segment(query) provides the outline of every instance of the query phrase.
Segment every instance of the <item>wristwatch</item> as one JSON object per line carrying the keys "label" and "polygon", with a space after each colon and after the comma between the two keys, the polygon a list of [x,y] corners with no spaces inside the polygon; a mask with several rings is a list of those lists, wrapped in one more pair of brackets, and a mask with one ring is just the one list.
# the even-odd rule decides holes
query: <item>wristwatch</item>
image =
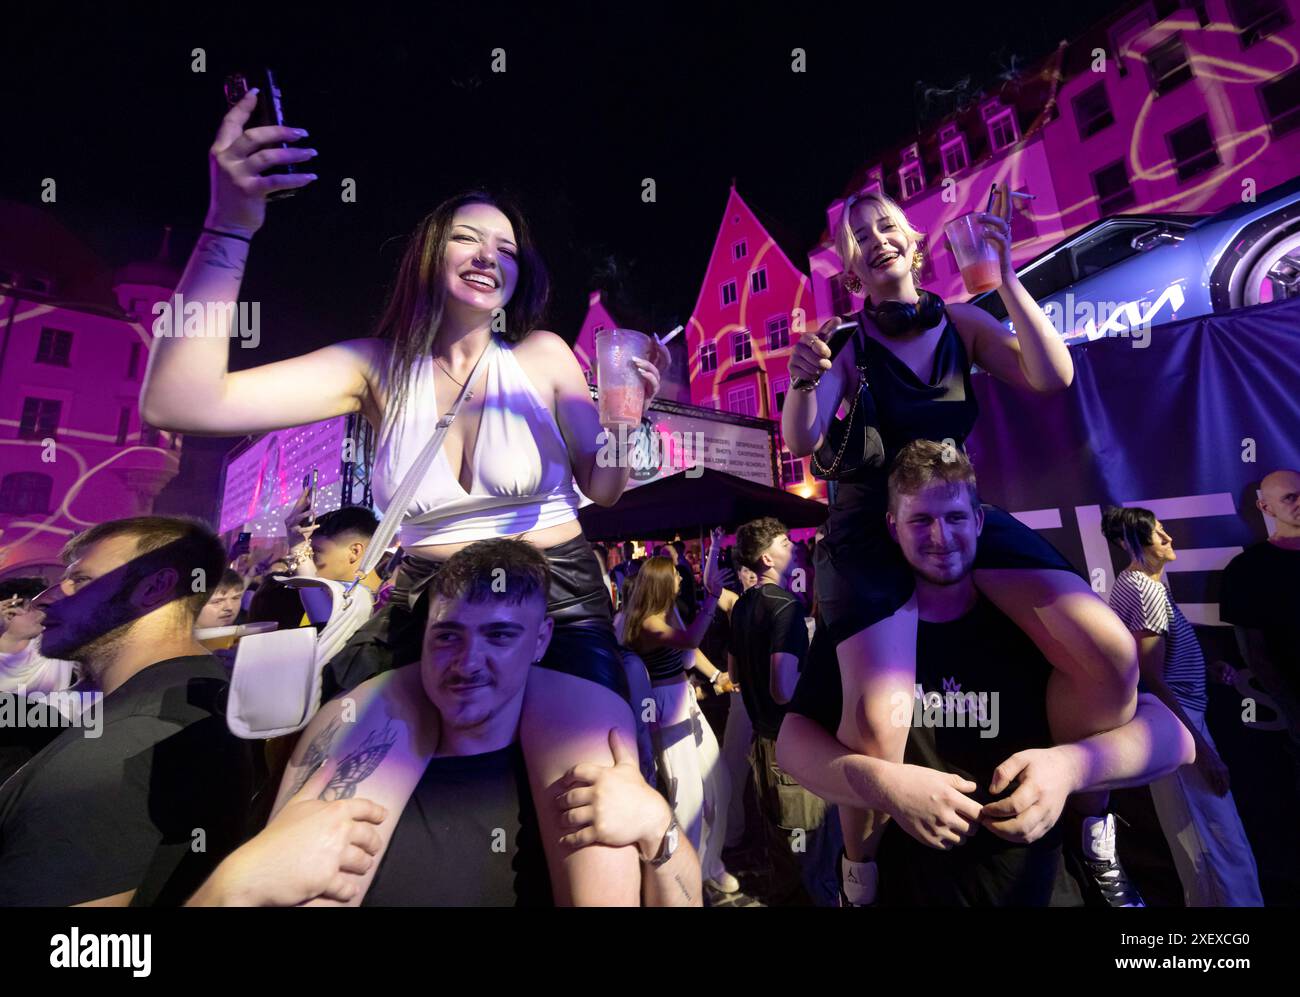
{"label": "wristwatch", "polygon": [[665,833],[657,855],[648,859],[643,856],[641,858],[642,862],[656,868],[662,866],[670,860],[677,849],[679,844],[680,826],[674,811],[670,823]]}

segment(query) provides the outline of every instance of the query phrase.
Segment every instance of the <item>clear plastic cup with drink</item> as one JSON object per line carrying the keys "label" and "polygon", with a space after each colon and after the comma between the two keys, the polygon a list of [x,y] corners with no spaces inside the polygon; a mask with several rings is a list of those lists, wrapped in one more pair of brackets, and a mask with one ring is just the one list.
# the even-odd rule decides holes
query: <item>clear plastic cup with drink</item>
{"label": "clear plastic cup with drink", "polygon": [[631,427],[640,425],[645,398],[645,385],[633,360],[637,358],[652,361],[653,342],[649,336],[637,331],[625,329],[606,329],[595,334],[600,424],[605,427],[624,425]]}
{"label": "clear plastic cup with drink", "polygon": [[954,219],[945,225],[945,234],[954,254],[967,292],[973,295],[996,289],[1002,285],[1001,266],[997,246],[986,237],[984,223],[980,221],[980,213],[972,212]]}

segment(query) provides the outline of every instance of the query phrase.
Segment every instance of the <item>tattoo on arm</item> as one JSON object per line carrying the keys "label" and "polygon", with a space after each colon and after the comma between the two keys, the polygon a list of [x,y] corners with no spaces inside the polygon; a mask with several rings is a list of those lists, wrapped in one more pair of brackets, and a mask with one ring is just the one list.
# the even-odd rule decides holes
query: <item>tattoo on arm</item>
{"label": "tattoo on arm", "polygon": [[308,744],[300,765],[301,770],[296,778],[290,795],[295,795],[327,758],[330,749],[341,727],[342,719],[336,718],[328,725]]}
{"label": "tattoo on arm", "polygon": [[327,801],[350,798],[356,795],[357,786],[375,771],[396,742],[398,736],[390,717],[382,731],[373,729],[360,746],[341,759],[335,773],[318,798]]}
{"label": "tattoo on arm", "polygon": [[674,880],[677,884],[685,900],[689,903],[693,902],[693,898],[689,890],[682,880],[680,874],[674,874]]}
{"label": "tattoo on arm", "polygon": [[237,258],[230,250],[226,240],[211,236],[198,247],[199,259],[202,263],[216,268],[234,271],[237,278],[242,278],[246,260]]}

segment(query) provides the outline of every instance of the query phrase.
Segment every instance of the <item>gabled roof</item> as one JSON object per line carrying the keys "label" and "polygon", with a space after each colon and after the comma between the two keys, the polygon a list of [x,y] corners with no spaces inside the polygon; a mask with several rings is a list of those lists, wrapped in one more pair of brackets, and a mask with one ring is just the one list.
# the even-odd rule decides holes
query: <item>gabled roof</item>
{"label": "gabled roof", "polygon": [[705,291],[708,272],[723,245],[723,237],[733,197],[745,211],[751,215],[755,222],[772,240],[775,247],[794,270],[807,278],[806,254],[802,249],[802,241],[793,236],[788,228],[778,221],[752,205],[732,185],[728,192],[728,198],[700,284],[700,290],[691,311],[692,318],[698,313]]}

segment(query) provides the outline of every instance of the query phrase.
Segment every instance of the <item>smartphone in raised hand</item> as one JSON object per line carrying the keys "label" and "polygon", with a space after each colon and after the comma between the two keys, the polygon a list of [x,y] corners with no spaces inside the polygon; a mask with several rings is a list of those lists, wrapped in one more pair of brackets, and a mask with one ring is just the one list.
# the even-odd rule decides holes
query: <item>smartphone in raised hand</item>
{"label": "smartphone in raised hand", "polygon": [[[253,71],[235,71],[225,78],[224,90],[228,106],[234,106],[255,86],[258,90],[256,105],[245,126],[246,129],[269,125],[284,125],[281,92],[273,73],[268,67]],[[267,168],[266,174],[292,174],[296,172],[293,163]],[[295,195],[296,189],[284,189],[268,194],[268,200],[282,199]],[[281,143],[279,148],[287,148],[287,144]]]}

